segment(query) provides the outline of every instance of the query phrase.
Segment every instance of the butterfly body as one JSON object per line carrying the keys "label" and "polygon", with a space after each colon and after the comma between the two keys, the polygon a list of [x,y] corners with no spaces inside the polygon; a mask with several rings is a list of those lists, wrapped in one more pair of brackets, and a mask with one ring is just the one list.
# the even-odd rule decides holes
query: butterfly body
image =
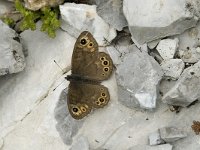
{"label": "butterfly body", "polygon": [[80,34],[75,44],[73,53],[72,58],[72,74],[65,78],[70,81],[67,98],[68,106],[69,111],[72,117],[76,119],[80,119],[84,117],[91,112],[92,108],[101,108],[105,106],[110,101],[110,96],[107,88],[99,83],[103,82],[102,81],[107,79],[111,76],[113,69],[113,64],[112,60],[109,55],[103,52],[98,52],[98,45],[92,34],[87,31],[85,31]]}

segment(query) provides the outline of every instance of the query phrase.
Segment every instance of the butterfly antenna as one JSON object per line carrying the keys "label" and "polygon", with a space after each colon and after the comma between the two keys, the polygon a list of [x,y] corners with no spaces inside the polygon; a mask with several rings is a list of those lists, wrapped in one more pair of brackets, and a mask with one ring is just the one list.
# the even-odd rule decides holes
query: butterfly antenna
{"label": "butterfly antenna", "polygon": [[55,59],[54,62],[59,68],[60,68],[63,73],[65,73],[65,72],[56,61]]}
{"label": "butterfly antenna", "polygon": [[64,80],[54,88],[53,91],[54,91],[66,80]]}

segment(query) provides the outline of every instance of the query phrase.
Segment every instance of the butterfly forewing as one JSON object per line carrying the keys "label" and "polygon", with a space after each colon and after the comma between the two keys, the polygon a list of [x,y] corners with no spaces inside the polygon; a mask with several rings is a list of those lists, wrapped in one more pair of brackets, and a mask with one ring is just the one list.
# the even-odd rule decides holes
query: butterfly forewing
{"label": "butterfly forewing", "polygon": [[85,31],[81,33],[81,34],[78,38],[74,48],[72,59],[72,74],[79,75],[84,77],[89,78],[92,80],[98,80],[100,81],[108,79],[112,73],[113,68],[113,64],[112,60],[109,55],[103,52],[98,52],[98,45],[96,41],[93,36],[89,32]]}

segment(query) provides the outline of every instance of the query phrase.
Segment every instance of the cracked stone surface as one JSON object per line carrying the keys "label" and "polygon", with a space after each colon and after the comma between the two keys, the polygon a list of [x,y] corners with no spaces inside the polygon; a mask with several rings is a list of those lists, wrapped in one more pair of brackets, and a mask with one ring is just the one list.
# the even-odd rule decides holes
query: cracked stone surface
{"label": "cracked stone surface", "polygon": [[[167,36],[179,34],[184,32],[185,30],[195,26],[197,22],[198,18],[195,18],[194,14],[190,12],[186,9],[185,5],[186,7],[187,0],[178,1],[170,0],[166,1],[156,0],[124,0],[123,7],[124,14],[128,22],[129,28],[133,38],[134,39],[139,43],[141,44],[165,37]],[[140,3],[144,4],[146,5],[140,5],[142,4]]]}
{"label": "cracked stone surface", "polygon": [[[62,72],[54,62],[55,59],[60,66],[61,66],[65,69],[70,66],[71,56],[75,39],[68,35],[67,33],[60,30],[57,33],[56,39],[50,39],[44,34],[38,30],[33,32],[31,31],[24,31],[21,35],[23,42],[28,50],[27,65],[24,71],[20,73],[10,76],[5,76],[0,79],[0,137],[3,137],[13,130],[18,122],[20,123],[26,115],[27,115],[48,95],[49,89],[54,81]],[[69,40],[62,40],[67,39]]]}
{"label": "cracked stone surface", "polygon": [[166,143],[164,142],[163,139],[162,140],[159,132],[158,130],[154,132],[149,135],[149,145],[158,145]]}
{"label": "cracked stone surface", "polygon": [[156,87],[161,79],[163,74],[163,73],[160,66],[159,66],[157,62],[144,52],[140,52],[135,46],[130,47],[130,48],[132,52],[128,54],[124,57],[123,63],[121,63],[117,68],[117,72],[116,70],[117,76],[119,97],[119,101],[126,106],[131,108],[136,107],[138,107],[148,109],[152,109],[156,107],[157,92],[157,88]]}
{"label": "cracked stone surface", "polygon": [[89,145],[87,137],[82,136],[78,139],[77,140],[72,146],[70,149],[71,150],[90,150],[89,147]]}
{"label": "cracked stone surface", "polygon": [[[193,56],[200,52],[199,31],[199,25],[186,31],[181,35],[170,36],[182,32],[186,29],[195,25],[200,13],[198,11],[198,0],[186,0],[179,1],[145,0],[123,0],[131,5],[131,12],[125,7],[123,11],[127,10],[127,14],[134,11],[134,15],[127,23],[137,23],[138,26],[129,26],[130,30],[135,33],[131,41],[129,32],[127,28],[123,29],[129,36],[116,42],[109,43],[115,36],[115,28],[121,28],[118,23],[124,20],[114,20],[114,22],[110,23],[97,15],[96,6],[90,6],[78,4],[66,4],[59,7],[62,9],[62,15],[67,18],[67,24],[63,19],[62,29],[57,31],[57,37],[54,39],[50,39],[43,33],[38,30],[34,31],[23,31],[21,35],[23,46],[27,51],[26,59],[27,65],[24,71],[15,74],[0,76],[0,150],[69,150],[67,149],[75,150],[106,150],[125,150],[129,149],[138,150],[173,150],[193,150],[200,150],[200,136],[195,134],[191,127],[194,120],[200,121],[200,108],[199,95],[200,64],[198,56],[193,59],[185,59],[180,55],[182,51],[192,51]],[[71,55],[76,38],[81,31],[86,29],[87,26],[101,45],[106,44],[104,37],[108,40],[108,47],[100,47],[99,50],[106,50],[111,56],[115,65],[117,74],[113,74],[110,79],[101,83],[109,88],[110,98],[108,105],[103,108],[94,110],[82,120],[75,120],[69,114],[67,107],[67,89],[69,82],[64,79],[70,72]],[[162,59],[157,52],[155,48],[158,43],[166,39],[179,39],[179,46],[173,58],[186,63],[183,72],[179,72],[179,76],[174,80],[162,77],[163,73],[161,69]],[[188,135],[176,141],[165,133],[165,140],[170,137],[174,141],[169,143],[163,144],[157,132],[160,129],[173,127],[182,131]],[[106,0],[110,3],[104,9],[109,6],[118,7],[120,1]],[[173,111],[169,105],[179,105],[184,106],[178,111]],[[170,134],[176,137],[181,135],[174,130],[170,130]],[[54,63],[54,59],[63,68],[64,72]],[[137,102],[132,99],[136,94]],[[103,1],[95,0],[101,5]],[[104,15],[110,12],[114,10],[108,10]],[[122,14],[115,14],[114,18],[118,16]],[[143,107],[138,109],[140,103]],[[117,36],[120,37],[121,30]],[[151,107],[155,109],[146,110]],[[169,36],[162,40],[162,37]],[[126,2],[123,6],[128,6]],[[174,68],[172,71],[177,72]],[[142,1],[144,5],[140,5]],[[152,42],[145,42],[155,40]]]}
{"label": "cracked stone surface", "polygon": [[159,53],[164,60],[172,59],[173,58],[178,47],[178,41],[180,40],[176,39],[164,39],[160,41],[156,48]]}
{"label": "cracked stone surface", "polygon": [[0,34],[1,32],[0,41],[0,76],[8,74],[17,73],[22,71],[23,70],[24,70],[26,64],[25,61],[22,44],[16,40],[15,39],[19,38],[19,37],[16,32],[12,29],[7,26],[9,25],[7,25],[0,20]]}
{"label": "cracked stone surface", "polygon": [[163,144],[165,145],[154,146],[150,146],[140,145],[134,146],[128,149],[129,150],[172,150],[172,148],[173,146],[169,144]]}
{"label": "cracked stone surface", "polygon": [[160,129],[159,128],[159,132],[161,137],[165,142],[170,143],[168,142],[173,142],[182,138],[185,138],[187,135],[186,131],[185,133],[183,129],[179,129],[175,127],[165,127]]}
{"label": "cracked stone surface", "polygon": [[[36,107],[34,107],[30,112],[30,113],[17,123],[16,123],[15,127],[12,131],[8,132],[6,136],[4,138],[4,145],[2,149],[3,150],[16,150],[16,148],[22,150],[28,150],[26,149],[33,150],[41,150],[45,149],[50,150],[56,150],[54,149],[64,150],[69,149],[69,146],[65,145],[60,138],[58,133],[56,129],[56,121],[54,117],[54,108],[57,102],[55,99],[58,99],[63,87],[66,84],[63,84],[63,85],[59,87],[54,91],[52,91],[53,89],[52,87],[48,94]],[[58,83],[57,81],[53,87],[55,87],[59,82],[63,80],[61,78]]]}
{"label": "cracked stone surface", "polygon": [[128,25],[125,17],[123,13],[122,7],[123,5],[123,1],[121,0],[96,0],[97,9],[97,13],[109,24],[116,29],[120,31],[125,27]]}
{"label": "cracked stone surface", "polygon": [[60,5],[60,9],[62,21],[61,28],[71,34],[72,36],[77,38],[81,32],[86,30],[91,32],[97,41],[99,45],[104,45],[105,43],[105,38],[107,41],[111,41],[116,36],[116,32],[114,28],[110,26],[100,17],[98,15],[96,11],[96,7],[95,5],[89,6],[90,5],[79,4],[79,5],[72,3],[67,3],[63,5]]}
{"label": "cracked stone surface", "polygon": [[166,103],[172,105],[185,107],[187,106],[196,100],[200,98],[199,92],[200,84],[200,60],[199,62],[192,66],[185,69],[180,77],[177,81],[175,85],[163,96],[162,100]]}
{"label": "cracked stone surface", "polygon": [[185,65],[183,61],[181,60],[183,59],[170,59],[162,61],[161,65],[162,71],[163,69],[164,75],[165,77],[170,78],[175,80],[179,78],[181,74],[184,69]]}

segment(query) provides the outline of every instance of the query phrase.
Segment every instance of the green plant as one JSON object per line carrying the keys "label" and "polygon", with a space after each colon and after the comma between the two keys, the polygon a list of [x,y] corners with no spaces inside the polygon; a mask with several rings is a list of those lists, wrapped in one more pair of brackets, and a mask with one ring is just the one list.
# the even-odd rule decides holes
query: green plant
{"label": "green plant", "polygon": [[25,30],[29,29],[34,30],[36,29],[36,23],[38,20],[42,20],[42,22],[41,31],[45,32],[50,36],[48,37],[54,38],[56,35],[56,28],[57,30],[60,26],[60,22],[58,18],[59,14],[59,10],[58,8],[54,8],[46,7],[39,9],[41,10],[33,11],[29,10],[24,7],[21,1],[22,0],[15,0],[15,4],[16,10],[20,12],[23,16],[23,18],[20,25],[20,30],[24,31]]}
{"label": "green plant", "polygon": [[13,27],[15,23],[15,21],[13,19],[6,16],[2,16],[0,19],[5,23],[11,27]]}
{"label": "green plant", "polygon": [[43,16],[41,18],[43,23],[41,27],[41,31],[48,33],[49,36],[53,38],[54,37],[56,36],[56,29],[60,27],[60,21],[57,19],[59,14],[59,9],[54,8],[53,12],[51,9],[52,8],[45,7],[41,9]]}

